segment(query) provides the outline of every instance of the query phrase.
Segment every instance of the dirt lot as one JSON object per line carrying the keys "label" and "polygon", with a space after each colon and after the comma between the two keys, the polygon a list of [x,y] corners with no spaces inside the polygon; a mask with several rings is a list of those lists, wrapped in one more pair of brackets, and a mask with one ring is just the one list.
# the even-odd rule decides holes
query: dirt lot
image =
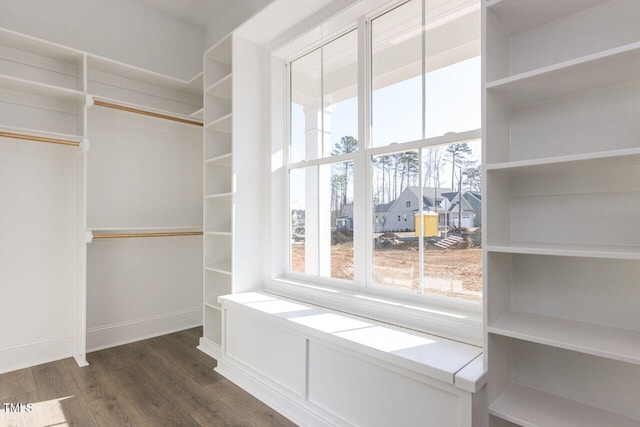
{"label": "dirt lot", "polygon": [[[425,280],[425,292],[478,301],[482,301],[482,250],[478,247],[463,249],[443,249],[427,246],[424,252]],[[414,291],[418,291],[419,263],[418,243],[414,242],[396,245],[385,248],[375,249],[374,254],[374,279],[376,283],[386,286],[392,286]],[[353,267],[352,242],[332,245],[332,277],[348,279],[353,279]],[[304,244],[295,244],[292,248],[292,271],[304,271]]]}

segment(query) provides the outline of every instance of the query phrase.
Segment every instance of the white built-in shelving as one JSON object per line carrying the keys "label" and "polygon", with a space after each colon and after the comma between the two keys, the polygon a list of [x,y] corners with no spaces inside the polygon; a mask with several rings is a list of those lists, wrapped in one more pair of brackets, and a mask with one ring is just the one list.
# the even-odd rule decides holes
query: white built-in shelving
{"label": "white built-in shelving", "polygon": [[555,426],[640,425],[640,408],[637,397],[640,375],[640,290],[636,280],[640,272],[640,232],[636,224],[640,203],[640,123],[637,119],[640,91],[640,3],[632,0],[575,0],[528,2],[517,0],[484,1],[484,112],[483,135],[486,170],[485,184],[486,352],[490,425]]}
{"label": "white built-in shelving", "polygon": [[[202,271],[202,169],[193,167],[202,163],[203,102],[204,73],[199,74],[187,81],[0,28],[0,145],[4,171],[16,178],[5,182],[2,189],[10,203],[1,207],[10,227],[2,230],[5,244],[11,246],[13,268],[4,269],[0,277],[33,295],[48,296],[27,308],[19,304],[5,313],[14,320],[26,324],[40,323],[33,331],[19,338],[17,348],[12,336],[7,338],[0,360],[0,372],[72,355],[84,365],[87,346],[105,347],[123,339],[110,329],[110,338],[99,331],[116,316],[124,314],[127,303],[134,317],[167,318],[157,310],[171,310],[171,301],[161,307],[144,306],[150,295],[171,295],[180,281],[181,292],[193,294],[181,299],[182,305],[189,304],[188,298],[199,300],[193,285],[199,287]],[[123,295],[127,296],[118,313],[104,313],[104,298],[115,300]],[[183,314],[183,322],[199,323],[199,314]],[[26,258],[39,268],[25,273]],[[131,318],[122,318],[120,324],[133,325]],[[226,164],[229,160],[222,156],[213,163]],[[93,236],[104,240],[90,244]],[[140,239],[132,237],[162,237],[154,239]],[[226,231],[217,226],[209,231]],[[19,319],[25,314],[29,321]]]}
{"label": "white built-in shelving", "polygon": [[44,137],[70,139],[79,142],[84,136],[85,77],[86,73],[85,54],[79,51],[4,29],[0,29],[0,127],[4,128],[19,129],[19,133],[30,135],[35,134]]}
{"label": "white built-in shelving", "polygon": [[256,46],[232,33],[204,53],[204,59],[204,282],[203,286],[204,312],[204,332],[199,348],[216,359],[220,356],[223,315],[218,298],[229,294],[258,289],[261,263],[257,241],[262,232],[258,205],[263,196],[260,187],[262,121],[260,102],[262,98],[261,50]]}
{"label": "white built-in shelving", "polygon": [[232,166],[233,162],[232,107],[232,36],[228,36],[205,53],[204,58],[204,124],[205,128],[204,137],[204,280],[203,288],[204,310],[204,330],[200,345],[201,349],[214,357],[219,357],[221,342],[221,312],[217,297],[232,293],[233,251],[233,181]]}

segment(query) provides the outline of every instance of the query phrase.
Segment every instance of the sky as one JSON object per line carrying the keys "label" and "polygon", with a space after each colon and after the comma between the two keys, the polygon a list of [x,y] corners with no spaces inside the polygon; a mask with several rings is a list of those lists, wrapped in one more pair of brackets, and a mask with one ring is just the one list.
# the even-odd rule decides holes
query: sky
{"label": "sky", "polygon": [[[426,137],[440,136],[450,132],[459,132],[481,128],[481,86],[480,57],[476,57],[427,73],[426,78],[426,104],[425,108],[426,128]],[[406,142],[422,139],[422,78],[419,76],[375,90],[372,95],[372,145],[375,147],[388,145],[393,142]],[[332,147],[344,135],[357,136],[357,98],[350,98],[336,104],[331,116],[331,143]],[[301,106],[293,104],[291,114],[291,124],[292,160],[301,160],[303,156],[304,142],[304,114]],[[302,209],[304,204],[304,186],[303,173],[298,173],[291,185],[291,209]],[[443,174],[443,185],[450,186],[451,167],[445,167]],[[473,150],[473,156],[480,160],[480,143],[470,144]]]}

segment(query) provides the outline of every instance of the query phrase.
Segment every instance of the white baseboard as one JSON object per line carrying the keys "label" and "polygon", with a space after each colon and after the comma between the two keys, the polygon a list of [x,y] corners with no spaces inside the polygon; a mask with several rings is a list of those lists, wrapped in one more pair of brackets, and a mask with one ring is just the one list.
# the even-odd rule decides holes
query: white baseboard
{"label": "white baseboard", "polygon": [[97,351],[103,349],[126,344],[183,330],[202,325],[202,307],[195,308],[178,312],[170,313],[103,326],[91,328],[87,330],[87,352]]}
{"label": "white baseboard", "polygon": [[220,359],[215,370],[220,374],[298,425],[305,426],[312,426],[324,427],[332,425],[338,425],[319,414],[302,401],[286,395],[271,386],[242,367],[231,361]]}
{"label": "white baseboard", "polygon": [[74,356],[76,345],[76,337],[71,336],[22,344],[4,349],[0,349],[0,374],[50,362]]}
{"label": "white baseboard", "polygon": [[221,351],[221,346],[216,343],[202,336],[199,343],[198,349],[203,352],[217,361],[220,359]]}

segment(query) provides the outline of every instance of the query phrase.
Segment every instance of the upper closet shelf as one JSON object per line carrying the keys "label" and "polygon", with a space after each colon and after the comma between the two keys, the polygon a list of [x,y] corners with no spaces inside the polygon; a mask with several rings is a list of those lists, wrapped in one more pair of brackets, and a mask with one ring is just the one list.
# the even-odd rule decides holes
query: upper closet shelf
{"label": "upper closet shelf", "polygon": [[202,73],[200,73],[190,80],[186,81],[152,71],[94,55],[88,55],[88,68],[107,73],[161,87],[194,95],[202,94]]}
{"label": "upper closet shelf", "polygon": [[487,9],[492,12],[504,28],[507,33],[511,35],[518,34],[533,28],[564,18],[607,2],[608,0],[565,0],[561,1],[553,0],[538,0],[534,1],[522,0],[491,0],[487,2]]}
{"label": "upper closet shelf", "polygon": [[585,169],[590,168],[617,167],[635,164],[640,164],[640,148],[631,148],[574,155],[570,155],[528,160],[494,163],[489,163],[486,167],[487,171],[494,170],[503,170],[508,171],[514,175],[536,173],[552,170],[557,170],[560,166],[564,171],[568,168],[578,168]]}
{"label": "upper closet shelf", "polygon": [[514,383],[509,385],[489,408],[489,413],[509,421],[525,427],[542,426],[570,426],[593,427],[611,426],[622,427],[638,427],[638,421],[607,411],[518,384]]}
{"label": "upper closet shelf", "polygon": [[83,52],[43,40],[21,34],[5,29],[0,28],[0,45],[21,51],[58,60],[65,62],[80,63],[83,56]]}
{"label": "upper closet shelf", "polygon": [[487,90],[496,95],[506,104],[512,107],[520,106],[593,90],[611,85],[624,83],[640,79],[640,41],[627,45],[590,55],[487,83]]}
{"label": "upper closet shelf", "polygon": [[530,242],[512,242],[505,244],[493,244],[487,245],[487,250],[491,252],[517,254],[560,256],[613,259],[640,260],[640,246],[612,245],[600,245],[548,243]]}
{"label": "upper closet shelf", "polygon": [[15,77],[4,75],[0,75],[0,88],[20,92],[43,96],[66,101],[84,102],[85,97],[83,92],[59,86],[55,86]]}

